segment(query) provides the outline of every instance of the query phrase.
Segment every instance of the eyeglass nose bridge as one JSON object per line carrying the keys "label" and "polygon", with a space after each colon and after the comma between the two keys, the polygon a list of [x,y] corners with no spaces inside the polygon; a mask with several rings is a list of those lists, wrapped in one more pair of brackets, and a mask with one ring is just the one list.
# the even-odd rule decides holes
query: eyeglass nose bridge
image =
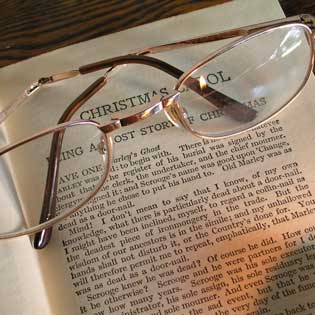
{"label": "eyeglass nose bridge", "polygon": [[148,118],[171,106],[176,103],[180,93],[179,91],[175,91],[173,94],[163,97],[158,101],[151,101],[147,108],[135,114],[126,117],[120,118],[111,118],[112,122],[109,124],[101,125],[99,128],[102,132],[107,133],[113,131],[122,127],[128,126]]}
{"label": "eyeglass nose bridge", "polygon": [[175,100],[177,101],[173,102],[170,106],[164,108],[164,112],[167,117],[177,128],[186,127],[186,120],[188,116],[187,110],[181,105],[179,101]]}

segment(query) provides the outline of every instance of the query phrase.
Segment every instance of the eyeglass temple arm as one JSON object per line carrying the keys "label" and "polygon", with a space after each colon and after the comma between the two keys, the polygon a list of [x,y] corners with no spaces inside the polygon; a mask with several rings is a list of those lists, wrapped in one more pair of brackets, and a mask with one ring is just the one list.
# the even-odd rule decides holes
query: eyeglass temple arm
{"label": "eyeglass temple arm", "polygon": [[[56,194],[58,186],[57,178],[58,178],[61,149],[64,131],[57,131],[53,136],[52,140],[50,153],[49,158],[49,164],[46,178],[46,182],[43,201],[42,210],[39,222],[40,223],[46,222],[55,216],[56,202]],[[43,248],[43,244],[48,243],[51,238],[52,232],[52,228],[48,228],[36,233],[34,236],[33,244],[35,249],[39,249]]]}
{"label": "eyeglass temple arm", "polygon": [[[21,105],[26,102],[31,95],[37,92],[45,85],[68,79],[72,78],[80,74],[85,74],[103,69],[109,68],[128,63],[145,64],[159,69],[178,79],[183,73],[183,72],[167,63],[155,58],[145,56],[131,55],[128,55],[104,60],[80,67],[78,70],[73,70],[41,78],[36,82],[31,85],[18,97],[3,110],[0,113],[0,124]],[[226,105],[234,105],[236,107],[240,107],[240,109],[244,109],[245,105],[242,104],[207,86],[206,96],[203,96],[216,106],[220,108]],[[202,95],[200,88],[197,88],[198,84],[192,84],[195,88],[194,91]],[[239,116],[241,117],[245,117],[246,112]],[[213,95],[210,98],[209,93]],[[238,112],[234,108],[233,111]],[[195,83],[198,83],[197,78]],[[201,91],[205,93],[205,90]]]}
{"label": "eyeglass temple arm", "polygon": [[[53,136],[48,163],[48,168],[41,215],[39,224],[47,221],[55,216],[56,208],[56,195],[58,184],[58,177],[60,157],[64,132],[62,131],[57,131]],[[106,84],[107,80],[105,75],[94,82],[70,104],[59,120],[59,124],[69,121],[75,113],[82,105],[102,88]],[[49,243],[52,233],[52,228],[47,228],[35,234],[34,237],[33,244],[35,249],[42,249]]]}
{"label": "eyeglass temple arm", "polygon": [[[189,88],[204,98],[216,107],[232,118],[238,121],[247,122],[253,120],[256,116],[257,111],[208,86],[202,87],[200,85],[199,79],[191,77],[185,81],[185,86]],[[159,59],[147,56],[139,55],[125,55],[104,60],[80,67],[78,71],[82,74],[85,74],[107,68],[113,68],[120,65],[127,64],[144,64],[161,70],[167,73],[177,79],[179,79],[183,73],[181,70]]]}
{"label": "eyeglass temple arm", "polygon": [[313,30],[315,27],[315,19],[313,16],[306,14],[299,15],[275,20],[261,23],[245,26],[224,31],[205,35],[186,40],[151,47],[147,47],[139,50],[133,51],[133,54],[141,55],[158,53],[191,46],[198,44],[207,43],[237,37],[245,36],[257,31],[270,27],[274,26],[278,26],[289,23],[303,23],[307,25]]}
{"label": "eyeglass temple arm", "polygon": [[[80,74],[85,74],[103,69],[110,68],[120,65],[129,63],[140,64],[145,64],[159,69],[178,79],[184,72],[171,65],[161,60],[147,56],[129,55],[113,58],[107,59],[94,63],[80,67],[78,70],[73,70],[41,78],[24,91],[24,93],[3,110],[0,114],[0,123],[4,121],[16,108],[22,104],[34,93],[40,90],[45,85],[72,78]],[[238,120],[245,121],[251,120],[254,116],[255,111],[247,107],[243,104],[213,89],[208,86],[202,89],[200,87],[199,80],[197,79],[191,78],[185,82],[187,86],[193,90],[202,96],[217,107],[222,109],[233,118]]]}

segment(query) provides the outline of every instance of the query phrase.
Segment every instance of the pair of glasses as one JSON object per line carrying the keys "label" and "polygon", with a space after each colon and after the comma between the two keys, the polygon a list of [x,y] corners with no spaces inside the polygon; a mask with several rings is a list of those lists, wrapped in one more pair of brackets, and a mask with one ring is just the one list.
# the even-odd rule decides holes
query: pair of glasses
{"label": "pair of glasses", "polygon": [[[34,247],[40,249],[48,244],[52,234],[52,226],[71,215],[83,216],[97,210],[99,218],[103,220],[107,212],[106,200],[110,199],[109,185],[104,185],[114,167],[113,132],[119,129],[144,120],[160,112],[164,112],[172,126],[182,127],[197,137],[208,139],[219,139],[239,134],[259,125],[272,117],[286,107],[300,92],[309,78],[314,66],[315,18],[308,15],[297,16],[249,26],[178,42],[147,48],[125,55],[104,60],[83,66],[77,69],[41,78],[26,89],[24,93],[0,113],[1,122],[43,87],[64,80],[102,70],[107,71],[95,81],[70,104],[60,118],[57,126],[43,131],[11,145],[5,147],[0,150],[1,158],[12,161],[25,154],[36,155],[39,165],[39,173],[34,176],[34,187],[39,196],[38,200],[28,200],[28,195],[21,199],[23,213],[1,210],[6,218],[6,225],[0,225],[0,240],[34,233]],[[131,66],[133,63],[156,69],[177,80],[173,89],[165,91],[164,96],[155,96],[145,103],[140,111],[120,118],[112,116],[110,122],[103,124],[90,119],[70,121],[80,108],[104,87],[108,84],[110,77],[123,65]],[[185,72],[161,60],[147,55],[235,37],[239,38],[207,56]],[[13,170],[13,176],[24,172],[25,165],[18,163]],[[129,161],[133,158],[127,155],[121,158]],[[125,102],[119,102],[120,106],[125,106]],[[97,201],[99,206],[93,207]]]}

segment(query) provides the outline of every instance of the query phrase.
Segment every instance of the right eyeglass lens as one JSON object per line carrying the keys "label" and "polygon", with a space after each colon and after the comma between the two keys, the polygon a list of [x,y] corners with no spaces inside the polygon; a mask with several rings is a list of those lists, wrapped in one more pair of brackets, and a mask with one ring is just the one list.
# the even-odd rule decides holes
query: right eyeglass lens
{"label": "right eyeglass lens", "polygon": [[[95,125],[87,123],[71,126],[35,139],[1,155],[1,162],[12,163],[12,176],[16,186],[19,203],[14,209],[2,209],[0,217],[0,235],[18,232],[27,233],[28,228],[33,228],[39,225],[43,209],[50,210],[51,216],[45,219],[52,223],[55,218],[68,214],[73,210],[86,202],[98,189],[103,182],[108,164],[108,142],[105,136]],[[53,170],[57,173],[56,180],[55,193],[49,194],[50,198],[44,198],[47,187],[47,172],[52,161],[59,166]],[[53,159],[51,153],[52,149],[56,153],[57,161]],[[33,177],[28,176],[32,173]]]}
{"label": "right eyeglass lens", "polygon": [[203,136],[218,137],[230,135],[254,126],[268,118],[287,104],[302,88],[310,73],[313,53],[309,30],[304,26],[297,24],[291,24],[269,30],[258,34],[233,47],[221,50],[218,55],[201,66],[183,81],[181,88],[185,90],[181,95],[181,103],[189,116],[194,116],[194,121],[191,126],[193,130]]}

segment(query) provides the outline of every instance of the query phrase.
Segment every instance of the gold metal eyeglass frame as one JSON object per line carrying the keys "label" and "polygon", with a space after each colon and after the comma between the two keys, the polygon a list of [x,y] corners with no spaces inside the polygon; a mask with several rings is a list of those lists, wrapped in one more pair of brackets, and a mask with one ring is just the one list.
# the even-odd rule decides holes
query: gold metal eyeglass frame
{"label": "gold metal eyeglass frame", "polygon": [[[198,37],[191,39],[138,50],[129,54],[104,60],[83,66],[77,69],[41,78],[26,89],[24,93],[3,110],[0,114],[0,124],[33,94],[39,91],[42,87],[55,82],[72,78],[80,74],[84,75],[96,71],[107,69],[106,73],[95,81],[68,106],[55,127],[43,131],[16,143],[5,147],[0,150],[0,156],[26,143],[48,134],[53,134],[41,217],[38,225],[20,232],[13,232],[0,235],[0,239],[5,239],[23,235],[36,233],[34,237],[34,248],[39,249],[43,248],[49,243],[52,233],[52,226],[77,211],[93,198],[108,178],[113,159],[113,141],[110,134],[113,131],[150,117],[163,110],[168,118],[174,125],[183,127],[197,137],[209,138],[193,130],[187,120],[187,114],[180,104],[179,98],[180,94],[179,90],[183,83],[189,88],[203,97],[213,105],[237,120],[246,122],[254,120],[256,111],[209,87],[201,91],[199,81],[191,76],[195,71],[214,58],[228,50],[245,42],[264,32],[268,32],[276,28],[291,24],[298,24],[305,28],[307,37],[312,51],[312,57],[309,63],[308,72],[299,89],[293,97],[277,111],[259,123],[249,128],[232,133],[234,135],[246,131],[264,122],[278,113],[298,95],[307,81],[314,67],[315,25],[315,18],[305,14],[296,16],[248,26]],[[91,120],[69,121],[83,104],[105,86],[113,70],[118,66],[125,64],[142,64],[156,68],[172,76],[178,80],[174,88],[174,92],[158,100],[152,100],[143,111],[123,118],[112,118],[111,122],[103,125]],[[79,125],[92,125],[99,129],[104,136],[108,152],[108,159],[103,176],[93,192],[79,205],[62,215],[55,217],[57,180],[63,135],[66,128],[73,127]],[[203,60],[185,72],[159,59],[147,55],[191,46],[235,37],[241,37],[209,55]],[[218,138],[226,137],[233,135],[228,133]]]}

